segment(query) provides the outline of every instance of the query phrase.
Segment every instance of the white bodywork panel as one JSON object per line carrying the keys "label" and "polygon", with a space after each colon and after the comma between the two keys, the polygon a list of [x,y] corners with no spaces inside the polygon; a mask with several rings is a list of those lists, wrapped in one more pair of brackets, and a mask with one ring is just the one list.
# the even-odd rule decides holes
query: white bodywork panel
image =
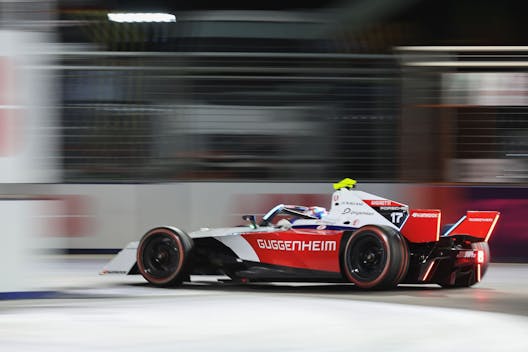
{"label": "white bodywork panel", "polygon": [[214,237],[219,241],[231,249],[242,260],[257,262],[260,261],[256,253],[249,243],[241,236],[224,236],[220,237]]}
{"label": "white bodywork panel", "polygon": [[239,226],[241,227],[221,228],[215,228],[211,229],[207,228],[203,228],[197,231],[192,232],[188,233],[191,238],[215,237],[221,237],[225,236],[238,235],[243,233],[260,232],[270,232],[277,231],[277,229],[273,227],[265,226],[267,227],[260,227],[256,229],[246,226]]}
{"label": "white bodywork panel", "polygon": [[131,242],[115,256],[113,258],[103,269],[100,274],[128,274],[133,267],[136,263],[136,254],[139,241]]}
{"label": "white bodywork panel", "polygon": [[388,226],[397,229],[399,228],[389,221],[376,211],[369,206],[364,200],[386,200],[386,199],[366,192],[355,190],[351,190],[343,188],[334,192],[332,196],[332,200],[331,207],[328,214],[317,220],[302,219],[296,220],[292,227],[301,227],[317,225],[318,228],[323,229],[327,226],[335,226],[357,228],[367,225],[375,224]]}

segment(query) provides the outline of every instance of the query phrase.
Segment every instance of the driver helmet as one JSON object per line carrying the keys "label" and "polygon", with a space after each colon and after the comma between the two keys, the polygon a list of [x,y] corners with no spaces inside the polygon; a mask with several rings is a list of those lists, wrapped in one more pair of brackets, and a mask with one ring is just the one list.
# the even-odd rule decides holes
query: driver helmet
{"label": "driver helmet", "polygon": [[312,206],[307,209],[305,213],[308,215],[310,215],[316,217],[317,219],[321,219],[324,216],[328,214],[327,210],[325,208],[317,206]]}

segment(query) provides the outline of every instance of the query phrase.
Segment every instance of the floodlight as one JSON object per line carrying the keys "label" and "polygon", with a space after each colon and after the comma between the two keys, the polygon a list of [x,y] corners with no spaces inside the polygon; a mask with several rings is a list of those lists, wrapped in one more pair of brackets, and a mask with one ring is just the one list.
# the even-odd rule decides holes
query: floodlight
{"label": "floodlight", "polygon": [[167,13],[108,13],[108,18],[110,21],[122,23],[147,22],[176,22],[176,19],[175,15]]}

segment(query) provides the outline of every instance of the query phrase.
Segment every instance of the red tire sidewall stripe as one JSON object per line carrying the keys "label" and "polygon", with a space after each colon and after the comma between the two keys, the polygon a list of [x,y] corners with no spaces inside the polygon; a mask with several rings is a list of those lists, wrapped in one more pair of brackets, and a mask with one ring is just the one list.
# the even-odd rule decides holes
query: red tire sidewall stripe
{"label": "red tire sidewall stripe", "polygon": [[408,265],[408,248],[404,238],[401,236],[399,236],[399,241],[400,239],[401,244],[400,248],[402,253],[401,260],[400,268],[399,269],[398,274],[396,277],[395,284],[398,284],[404,277],[406,273]]}
{"label": "red tire sidewall stripe", "polygon": [[[180,238],[178,234],[169,229],[163,228],[158,228],[150,231],[143,237],[139,245],[136,259],[140,273],[149,281],[159,284],[164,284],[169,282],[175,278],[180,272],[183,265],[184,258],[185,252]],[[174,274],[167,278],[156,278],[146,272],[141,259],[143,252],[143,243],[150,237],[155,234],[165,234],[172,238],[176,243],[177,246],[180,253],[177,269]]]}
{"label": "red tire sidewall stripe", "polygon": [[[352,282],[359,287],[364,288],[370,288],[376,286],[380,281],[384,280],[390,267],[390,262],[391,258],[390,249],[387,237],[380,228],[372,226],[367,226],[362,228],[356,232],[349,238],[345,247],[345,273],[348,279]],[[387,256],[385,265],[382,271],[378,277],[372,281],[368,282],[363,282],[359,281],[353,277],[350,273],[350,269],[348,266],[348,249],[351,241],[359,234],[365,231],[369,231],[375,233],[382,241],[384,247],[386,251]]]}

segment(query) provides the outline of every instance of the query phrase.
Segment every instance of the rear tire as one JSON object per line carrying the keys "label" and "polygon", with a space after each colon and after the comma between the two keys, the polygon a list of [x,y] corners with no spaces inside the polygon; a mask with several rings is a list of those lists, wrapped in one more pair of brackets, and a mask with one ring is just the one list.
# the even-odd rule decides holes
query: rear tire
{"label": "rear tire", "polygon": [[160,287],[174,286],[181,284],[184,279],[188,277],[188,258],[193,245],[192,239],[184,232],[176,228],[168,227],[158,227],[147,232],[142,238],[139,244],[137,252],[137,263],[139,272],[150,284]]}
{"label": "rear tire", "polygon": [[342,262],[342,267],[343,273],[346,279],[362,289],[383,289],[397,286],[405,277],[407,273],[409,265],[409,252],[406,241],[395,229],[389,227],[368,225],[359,229],[350,236],[346,242],[343,253]]}

